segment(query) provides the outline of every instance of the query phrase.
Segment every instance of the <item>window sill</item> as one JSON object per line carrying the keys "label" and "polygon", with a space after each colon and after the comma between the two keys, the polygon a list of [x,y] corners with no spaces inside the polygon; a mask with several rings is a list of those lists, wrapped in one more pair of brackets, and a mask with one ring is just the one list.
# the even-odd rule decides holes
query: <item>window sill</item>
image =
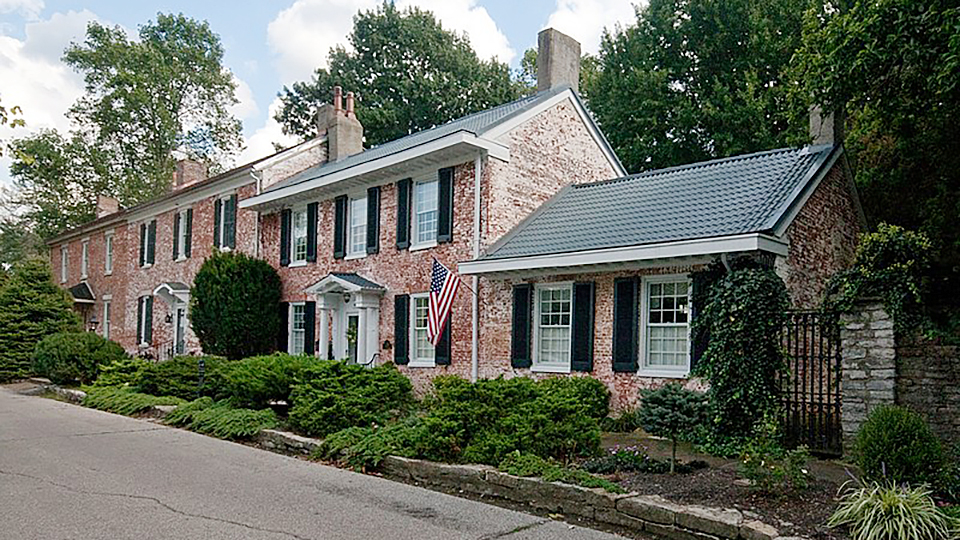
{"label": "window sill", "polygon": [[175,259],[175,262],[178,263],[185,261],[189,258],[184,255],[181,255]]}
{"label": "window sill", "polygon": [[416,251],[433,248],[439,244],[436,240],[431,242],[427,242],[419,244],[412,244],[409,248],[410,252]]}
{"label": "window sill", "polygon": [[88,275],[86,274],[82,274],[80,278],[82,280],[86,280],[88,279]]}
{"label": "window sill", "polygon": [[220,251],[225,252],[229,252],[233,250],[233,248],[225,246],[219,246],[216,248]]}
{"label": "window sill", "polygon": [[344,260],[353,260],[365,258],[368,254],[364,252],[359,253],[349,254],[344,257]]}
{"label": "window sill", "polygon": [[437,366],[434,361],[428,362],[419,361],[421,362],[414,362],[412,361],[407,364],[408,367],[413,368],[433,368]]}
{"label": "window sill", "polygon": [[288,266],[288,268],[295,268],[304,267],[308,264],[306,260],[301,261],[291,262]]}
{"label": "window sill", "polygon": [[149,263],[147,264],[141,265],[140,268],[145,269],[151,268],[153,265],[153,263]]}
{"label": "window sill", "polygon": [[531,372],[558,373],[570,373],[572,368],[568,365],[564,366],[564,365],[537,364],[533,364],[531,368]]}
{"label": "window sill", "polygon": [[650,369],[640,369],[637,373],[638,376],[645,377],[660,378],[681,379],[685,379],[689,378],[689,370],[679,371],[660,370]]}
{"label": "window sill", "polygon": [[106,273],[105,271],[104,276],[112,276],[113,272],[111,271],[107,272]]}

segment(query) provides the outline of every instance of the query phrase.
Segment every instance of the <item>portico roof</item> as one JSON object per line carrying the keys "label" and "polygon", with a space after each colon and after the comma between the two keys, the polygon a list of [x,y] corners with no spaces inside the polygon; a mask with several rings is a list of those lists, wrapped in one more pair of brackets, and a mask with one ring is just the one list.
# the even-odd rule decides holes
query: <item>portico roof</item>
{"label": "portico roof", "polygon": [[87,282],[82,282],[68,289],[75,303],[87,304],[91,304],[95,303],[95,297],[91,288]]}
{"label": "portico roof", "polygon": [[171,305],[175,305],[179,303],[185,303],[189,301],[190,287],[180,282],[166,282],[162,283],[153,291],[153,295],[158,296]]}
{"label": "portico roof", "polygon": [[329,292],[374,292],[381,294],[385,291],[384,287],[355,273],[331,273],[304,291],[308,294],[321,294]]}

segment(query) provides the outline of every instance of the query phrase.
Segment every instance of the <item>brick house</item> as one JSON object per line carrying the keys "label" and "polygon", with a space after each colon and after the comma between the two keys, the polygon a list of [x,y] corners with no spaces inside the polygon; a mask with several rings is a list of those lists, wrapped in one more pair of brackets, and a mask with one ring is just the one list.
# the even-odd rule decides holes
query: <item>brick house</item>
{"label": "brick house", "polygon": [[[140,207],[116,212],[50,241],[55,274],[61,268],[60,248],[66,248],[63,285],[74,288],[79,308],[100,314],[105,297],[121,310],[110,319],[110,336],[132,351],[144,340],[143,320],[153,321],[152,348],[171,342],[176,350],[198,351],[189,327],[179,334],[185,297],[204,252],[218,243],[217,208],[234,208],[236,225],[227,236],[242,250],[263,258],[278,269],[283,287],[278,349],[370,365],[393,361],[421,390],[437,375],[452,374],[472,379],[505,375],[589,374],[608,383],[620,408],[635,401],[638,389],[673,379],[690,380],[691,273],[718,259],[744,254],[770,260],[785,281],[796,306],[813,306],[829,276],[850,262],[863,218],[841,146],[828,116],[811,115],[815,144],[804,148],[782,149],[628,176],[578,96],[579,43],[549,28],[539,34],[538,93],[365,150],[350,95],[343,109],[339,92],[319,113],[328,130],[322,138],[186,188]],[[443,336],[436,349],[426,339],[427,292],[433,259],[464,276]],[[106,277],[95,269],[80,279],[78,256],[88,240],[88,260],[101,261],[108,230],[114,235],[117,271]],[[177,262],[177,212],[192,232],[187,261]]]}

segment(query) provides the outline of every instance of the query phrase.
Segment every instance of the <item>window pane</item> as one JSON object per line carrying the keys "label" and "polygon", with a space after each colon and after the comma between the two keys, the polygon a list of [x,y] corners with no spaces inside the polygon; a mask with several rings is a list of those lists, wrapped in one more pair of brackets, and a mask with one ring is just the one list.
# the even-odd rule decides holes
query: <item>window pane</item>
{"label": "window pane", "polygon": [[435,350],[433,346],[429,341],[427,336],[428,312],[429,301],[427,297],[414,297],[414,360],[424,361],[428,362],[433,360]]}
{"label": "window pane", "polygon": [[688,321],[689,309],[689,294],[690,290],[688,282],[680,280],[673,282],[652,283],[648,285],[647,313],[646,363],[647,367],[683,370],[688,367],[689,333]]}
{"label": "window pane", "polygon": [[349,206],[349,235],[348,250],[349,254],[357,254],[364,253],[366,249],[366,233],[367,211],[366,198],[351,199]]}
{"label": "window pane", "polygon": [[416,184],[414,196],[415,202],[415,218],[416,236],[415,241],[419,243],[434,241],[436,239],[438,212],[438,181],[431,181]]}
{"label": "window pane", "polygon": [[305,306],[301,304],[292,304],[291,323],[291,339],[290,354],[302,354],[305,349]]}
{"label": "window pane", "polygon": [[293,261],[305,261],[307,249],[307,215],[306,211],[298,211],[293,213],[293,225],[292,229],[293,243]]}
{"label": "window pane", "polygon": [[567,287],[560,288],[543,288],[538,290],[538,308],[540,312],[538,334],[538,354],[537,363],[556,364],[568,364],[570,360],[571,318],[571,288]]}

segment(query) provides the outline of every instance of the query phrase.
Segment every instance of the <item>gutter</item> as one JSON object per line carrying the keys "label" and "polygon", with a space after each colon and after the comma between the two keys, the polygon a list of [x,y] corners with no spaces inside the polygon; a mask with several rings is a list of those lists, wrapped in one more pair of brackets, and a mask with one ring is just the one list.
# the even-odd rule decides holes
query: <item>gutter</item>
{"label": "gutter", "polygon": [[[478,296],[479,284],[479,276],[475,275],[472,278],[472,332],[471,355],[471,381],[476,382],[479,377],[479,361],[478,354],[479,332],[479,300]],[[481,190],[482,154],[478,154],[475,159],[474,206],[473,260],[478,259],[480,251],[481,205]]]}

